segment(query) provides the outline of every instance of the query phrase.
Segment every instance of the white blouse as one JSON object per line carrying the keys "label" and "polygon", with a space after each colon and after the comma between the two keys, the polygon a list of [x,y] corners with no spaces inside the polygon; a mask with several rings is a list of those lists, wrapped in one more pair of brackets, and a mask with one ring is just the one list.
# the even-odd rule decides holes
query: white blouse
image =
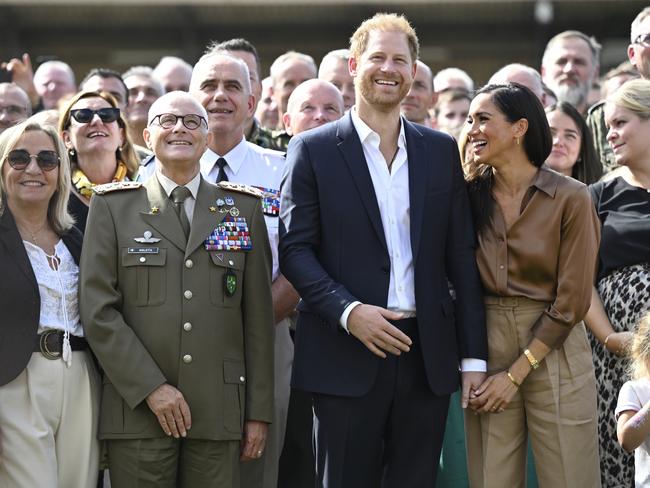
{"label": "white blouse", "polygon": [[[59,240],[55,246],[55,256],[49,256],[39,247],[27,241],[23,241],[27,253],[38,284],[41,302],[38,332],[40,333],[46,329],[57,329],[65,332],[67,330],[73,336],[84,337],[79,315],[78,300],[78,279],[79,269],[72,256],[62,240]],[[52,269],[50,262],[53,258],[59,260],[58,269]]]}

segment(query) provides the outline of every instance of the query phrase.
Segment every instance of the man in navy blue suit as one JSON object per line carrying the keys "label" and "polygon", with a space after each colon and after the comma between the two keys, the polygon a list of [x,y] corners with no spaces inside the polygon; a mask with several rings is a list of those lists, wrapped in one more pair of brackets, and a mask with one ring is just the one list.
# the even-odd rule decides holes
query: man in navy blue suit
{"label": "man in navy blue suit", "polygon": [[[406,18],[392,14],[379,14],[361,24],[351,39],[349,69],[355,81],[356,104],[344,118],[294,137],[289,146],[282,190],[280,260],[281,270],[301,295],[293,374],[293,387],[313,393],[314,402],[316,455],[319,486],[329,488],[434,487],[450,394],[459,387],[459,367],[462,371],[463,405],[483,380],[487,355],[486,335],[480,283],[474,256],[475,237],[457,148],[453,138],[408,122],[400,117],[400,103],[410,88],[416,69],[419,41]],[[455,304],[448,293],[448,277],[456,292]]]}

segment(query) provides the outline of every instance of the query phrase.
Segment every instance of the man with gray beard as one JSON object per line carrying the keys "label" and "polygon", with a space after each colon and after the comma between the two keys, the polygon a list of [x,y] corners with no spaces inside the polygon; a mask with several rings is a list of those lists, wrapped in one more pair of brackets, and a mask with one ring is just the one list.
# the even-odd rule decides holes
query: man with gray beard
{"label": "man with gray beard", "polygon": [[560,101],[568,102],[584,115],[588,111],[587,100],[589,91],[594,81],[598,76],[599,68],[600,44],[592,37],[578,31],[570,30],[556,35],[548,42],[543,55],[541,70],[542,79],[546,85],[554,91]]}

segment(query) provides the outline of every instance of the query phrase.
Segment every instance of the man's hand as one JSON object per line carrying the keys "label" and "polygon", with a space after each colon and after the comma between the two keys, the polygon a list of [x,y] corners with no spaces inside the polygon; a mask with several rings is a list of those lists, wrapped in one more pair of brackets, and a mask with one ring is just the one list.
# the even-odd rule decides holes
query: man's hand
{"label": "man's hand", "polygon": [[253,420],[244,422],[243,437],[241,443],[241,448],[240,461],[249,461],[260,458],[262,456],[266,441],[268,430],[268,424],[264,422],[252,421]]}
{"label": "man's hand", "polygon": [[39,98],[35,88],[33,80],[34,72],[29,54],[25,53],[21,59],[15,58],[6,63],[2,63],[0,67],[7,70],[11,73],[12,81],[26,92],[34,109],[39,102]]}
{"label": "man's hand", "polygon": [[387,321],[403,319],[402,314],[372,305],[361,304],[354,307],[348,317],[347,323],[348,331],[359,340],[372,352],[382,358],[386,358],[386,352],[399,356],[403,352],[408,352],[412,343],[411,339],[396,327]]}
{"label": "man's hand", "polygon": [[168,436],[172,435],[176,438],[182,437],[186,437],[188,431],[191,427],[191,418],[190,409],[182,394],[179,390],[168,384],[163,384],[151,393],[146,399],[147,404],[152,411],[156,416],[162,429]]}
{"label": "man's hand", "polygon": [[469,400],[475,398],[477,390],[485,380],[487,376],[485,372],[477,372],[470,371],[466,372],[462,372],[462,396],[461,403],[464,410],[469,404]]}

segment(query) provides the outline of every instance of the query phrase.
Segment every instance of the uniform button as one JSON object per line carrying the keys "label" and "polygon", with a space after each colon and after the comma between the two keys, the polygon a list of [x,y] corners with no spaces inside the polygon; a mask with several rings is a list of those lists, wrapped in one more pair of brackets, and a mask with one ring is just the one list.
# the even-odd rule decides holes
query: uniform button
{"label": "uniform button", "polygon": [[244,376],[240,376],[239,380],[243,383],[245,381],[245,377]]}
{"label": "uniform button", "polygon": [[192,362],[192,356],[188,354],[185,354],[182,359],[184,363],[188,364]]}
{"label": "uniform button", "polygon": [[192,260],[191,259],[187,259],[185,262],[185,267],[189,269],[190,268],[192,268],[194,264]]}
{"label": "uniform button", "polygon": [[390,267],[388,266],[383,266],[382,268],[381,266],[381,271],[385,274],[389,274],[390,270]]}
{"label": "uniform button", "polygon": [[191,299],[193,295],[191,291],[190,290],[186,290],[184,293],[184,297],[188,300],[190,300]]}
{"label": "uniform button", "polygon": [[139,262],[144,263],[146,262],[146,258],[143,256],[139,258]]}
{"label": "uniform button", "polygon": [[234,266],[234,262],[233,260],[229,260],[229,264],[230,266]]}
{"label": "uniform button", "polygon": [[499,268],[500,269],[502,270],[506,267],[504,265],[500,265]]}
{"label": "uniform button", "polygon": [[183,324],[183,329],[188,332],[192,330],[192,324],[189,322],[187,322]]}

